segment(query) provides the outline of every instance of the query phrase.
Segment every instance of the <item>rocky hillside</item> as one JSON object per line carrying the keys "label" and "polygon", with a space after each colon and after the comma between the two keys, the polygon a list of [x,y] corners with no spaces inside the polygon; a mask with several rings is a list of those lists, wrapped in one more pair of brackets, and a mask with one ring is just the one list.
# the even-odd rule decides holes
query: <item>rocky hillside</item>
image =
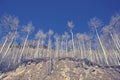
{"label": "rocky hillside", "polygon": [[0,80],[120,80],[120,68],[118,67],[110,67],[104,66],[106,67],[102,67],[98,65],[93,63],[86,59],[82,60],[78,60],[67,58],[62,58],[64,59],[54,60],[39,60],[41,61],[37,60],[29,60],[24,62],[18,67],[14,70],[13,70],[6,72],[1,72],[0,76]]}

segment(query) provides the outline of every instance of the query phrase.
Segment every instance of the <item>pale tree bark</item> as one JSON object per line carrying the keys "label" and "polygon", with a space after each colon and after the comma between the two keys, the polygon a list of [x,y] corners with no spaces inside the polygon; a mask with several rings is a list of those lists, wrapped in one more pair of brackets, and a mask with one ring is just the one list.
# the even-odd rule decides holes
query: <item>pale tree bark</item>
{"label": "pale tree bark", "polygon": [[[15,37],[15,36],[14,32],[13,35],[9,44],[5,52],[2,56],[0,64],[2,61],[2,60],[7,54],[10,48],[10,47],[12,44]],[[15,31],[15,33],[16,33],[16,32]]]}
{"label": "pale tree bark", "polygon": [[5,36],[5,40],[0,51],[0,55],[4,47],[8,40],[7,36],[6,38]]}
{"label": "pale tree bark", "polygon": [[49,61],[48,71],[48,75],[52,74],[51,73],[52,67],[52,61],[51,48],[51,41],[49,37],[48,44],[48,52],[47,52],[49,55],[50,63]]}
{"label": "pale tree bark", "polygon": [[110,34],[115,45],[118,51],[120,52],[120,46],[118,42],[117,40],[116,42],[116,39],[111,32]]}
{"label": "pale tree bark", "polygon": [[72,40],[73,52],[73,57],[76,57],[75,48],[74,37],[73,38],[74,35],[71,29],[70,33],[71,31]]}
{"label": "pale tree bark", "polygon": [[49,30],[48,35],[49,35],[48,44],[48,52],[47,52],[49,55],[50,63],[49,61],[48,71],[48,75],[50,75],[52,70],[52,53],[51,55],[52,49],[51,36],[53,35],[53,31],[51,30]]}
{"label": "pale tree bark", "polygon": [[65,49],[66,53],[66,57],[68,57],[67,53],[68,55],[68,45],[67,47],[68,43],[68,42],[67,38],[65,42],[66,44],[66,51]]}
{"label": "pale tree bark", "polygon": [[95,27],[96,34],[98,39],[103,52],[107,65],[109,66],[109,65],[106,52],[104,48],[101,40],[98,33],[96,28]]}
{"label": "pale tree bark", "polygon": [[55,48],[56,46],[55,50],[56,48],[55,53],[56,53],[55,58],[57,58],[58,60],[59,56],[59,38],[58,34],[56,34],[54,35],[55,41]]}
{"label": "pale tree bark", "polygon": [[39,57],[37,58],[41,57],[39,55],[39,50],[40,42],[40,38],[37,42],[37,46],[34,57],[35,58]]}
{"label": "pale tree bark", "polygon": [[30,21],[26,26],[22,26],[24,27],[23,30],[23,31],[27,32],[27,33],[23,46],[22,51],[20,53],[19,60],[18,58],[18,63],[20,63],[23,56],[23,55],[26,45],[29,35],[32,30],[34,30],[34,27]]}
{"label": "pale tree bark", "polygon": [[24,42],[22,50],[19,57],[20,58],[18,62],[19,64],[21,62],[22,56],[26,45],[29,34],[28,32]]}

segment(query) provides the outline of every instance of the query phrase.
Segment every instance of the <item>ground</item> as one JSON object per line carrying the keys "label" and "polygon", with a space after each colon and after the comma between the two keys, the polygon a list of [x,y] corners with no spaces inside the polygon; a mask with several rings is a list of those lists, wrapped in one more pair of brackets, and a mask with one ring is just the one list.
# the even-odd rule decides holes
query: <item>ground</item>
{"label": "ground", "polygon": [[[117,68],[109,67],[101,67],[95,64],[93,65],[88,65],[88,61],[86,60],[75,60],[67,58],[63,58],[65,59],[61,59],[51,60],[51,68],[50,65],[50,60],[45,60],[38,62],[30,61],[23,63],[16,68],[16,69],[6,72],[1,73],[0,76],[0,80],[120,80],[120,68],[118,67],[119,68],[115,67]],[[81,64],[81,61],[85,62],[83,63],[85,64]]]}

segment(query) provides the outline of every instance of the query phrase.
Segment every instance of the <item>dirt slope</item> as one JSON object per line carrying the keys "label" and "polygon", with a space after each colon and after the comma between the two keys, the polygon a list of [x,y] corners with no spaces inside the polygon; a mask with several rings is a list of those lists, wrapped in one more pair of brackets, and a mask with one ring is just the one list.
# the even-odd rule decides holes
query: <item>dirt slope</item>
{"label": "dirt slope", "polygon": [[0,80],[120,80],[120,75],[119,68],[103,68],[96,66],[98,65],[92,66],[90,66],[85,63],[83,66],[81,66],[80,61],[71,60],[67,59],[63,59],[59,60],[52,60],[51,68],[48,68],[50,63],[49,59],[48,61],[42,61],[37,63],[35,62],[30,62],[30,61],[26,63],[24,63],[17,68],[15,70],[4,73],[1,73],[0,76]]}

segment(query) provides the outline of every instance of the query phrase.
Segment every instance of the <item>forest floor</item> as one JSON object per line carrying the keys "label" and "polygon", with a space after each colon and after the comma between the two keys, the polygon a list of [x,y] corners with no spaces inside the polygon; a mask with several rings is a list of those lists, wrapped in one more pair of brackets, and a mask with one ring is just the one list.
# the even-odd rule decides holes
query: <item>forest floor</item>
{"label": "forest floor", "polygon": [[87,59],[79,60],[80,59],[76,60],[71,58],[63,58],[61,59],[51,60],[51,63],[50,60],[41,60],[37,59],[35,60],[31,60],[25,61],[15,69],[7,72],[1,72],[0,76],[0,80],[120,80],[120,67],[102,67],[96,64],[94,64],[88,60]]}

